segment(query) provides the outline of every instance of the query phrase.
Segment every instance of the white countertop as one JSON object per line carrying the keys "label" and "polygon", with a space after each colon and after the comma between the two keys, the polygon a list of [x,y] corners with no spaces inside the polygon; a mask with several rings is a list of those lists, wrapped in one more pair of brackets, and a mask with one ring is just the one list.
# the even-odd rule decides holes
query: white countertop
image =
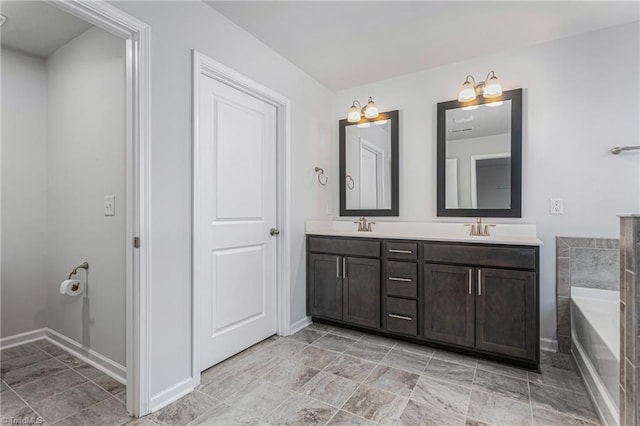
{"label": "white countertop", "polygon": [[[344,236],[349,237],[374,238],[403,239],[474,243],[543,246],[543,242],[536,237],[536,225],[528,224],[498,224],[490,229],[490,236],[469,236],[469,227],[464,226],[464,223],[474,223],[475,219],[462,223],[409,222],[387,222],[379,221],[374,218],[367,218],[377,223],[372,226],[374,232],[358,232],[353,220],[346,221],[329,221],[311,220],[306,222],[306,235]],[[491,224],[490,221],[482,224]]]}

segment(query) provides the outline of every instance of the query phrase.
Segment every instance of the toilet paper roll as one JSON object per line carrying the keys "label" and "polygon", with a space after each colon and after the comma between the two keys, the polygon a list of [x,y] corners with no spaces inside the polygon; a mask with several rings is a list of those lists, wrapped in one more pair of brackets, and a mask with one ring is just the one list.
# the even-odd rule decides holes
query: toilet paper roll
{"label": "toilet paper roll", "polygon": [[77,296],[83,293],[85,287],[84,283],[74,279],[67,279],[61,283],[60,288],[60,294],[64,295],[73,296],[71,297]]}

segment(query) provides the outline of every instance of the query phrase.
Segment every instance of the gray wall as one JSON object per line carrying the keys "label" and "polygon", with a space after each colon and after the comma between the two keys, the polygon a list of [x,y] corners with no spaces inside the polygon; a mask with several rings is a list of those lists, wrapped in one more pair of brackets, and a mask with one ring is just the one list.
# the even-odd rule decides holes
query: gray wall
{"label": "gray wall", "polygon": [[[635,22],[536,45],[477,58],[338,92],[334,99],[334,119],[343,118],[351,101],[373,95],[381,111],[400,109],[400,220],[464,222],[464,218],[438,218],[436,208],[436,103],[455,98],[462,77],[470,73],[477,76],[496,69],[505,90],[523,87],[523,122],[522,219],[488,219],[494,223],[536,223],[539,238],[545,243],[540,252],[540,300],[541,336],[551,345],[556,336],[555,235],[619,237],[617,213],[638,211],[640,204],[640,155],[611,155],[608,150],[615,145],[634,145],[640,138],[638,119],[640,112],[640,74],[638,70],[640,46],[640,25]],[[322,158],[336,167],[325,169],[329,176],[337,174],[338,154],[337,132],[333,144],[322,145]],[[549,198],[564,198],[564,216],[549,215]],[[607,91],[599,92],[596,99],[591,91],[583,89],[602,79],[605,74]],[[339,199],[337,191],[323,194],[325,198]],[[337,202],[332,214],[338,217]]]}
{"label": "gray wall", "polygon": [[46,319],[45,311],[46,295],[44,288],[45,271],[46,193],[46,77],[45,62],[41,59],[2,49],[1,58],[1,117],[2,121],[1,138],[1,216],[2,256],[0,284],[1,288],[1,338],[45,327]]}
{"label": "gray wall", "polygon": [[[320,217],[319,212],[326,212],[319,195],[328,188],[319,186],[314,169],[315,165],[326,167],[318,158],[318,147],[332,143],[334,123],[330,113],[332,93],[285,59],[202,2],[114,2],[116,6],[150,25],[152,29],[151,60],[151,213],[151,344],[151,395],[160,398],[161,392],[191,377],[191,279],[192,157],[191,86],[192,78],[191,49],[195,49],[290,99],[291,103],[291,227],[280,234],[291,238],[290,266],[292,323],[305,317],[305,252],[304,225],[306,220]],[[338,185],[334,173],[329,185]]]}
{"label": "gray wall", "polygon": [[[47,326],[125,366],[125,90],[124,41],[96,28],[92,28],[59,49],[47,59],[48,85],[47,215],[47,255],[48,259],[46,288],[47,296]],[[88,281],[86,297],[71,298],[59,294],[59,283],[69,275],[71,268],[87,260],[91,266],[87,276],[82,270],[77,276]],[[104,195],[116,195],[116,216],[103,216],[103,199]]]}

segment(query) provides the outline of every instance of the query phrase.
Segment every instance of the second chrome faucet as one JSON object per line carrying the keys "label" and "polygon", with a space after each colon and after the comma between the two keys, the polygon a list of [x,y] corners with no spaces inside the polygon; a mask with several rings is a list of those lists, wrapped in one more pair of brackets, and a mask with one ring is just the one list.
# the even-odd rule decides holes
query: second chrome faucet
{"label": "second chrome faucet", "polygon": [[354,223],[359,225],[358,226],[357,231],[360,232],[373,232],[372,225],[376,223],[376,222],[369,221],[365,218],[367,217],[361,216],[358,221],[354,221]]}
{"label": "second chrome faucet", "polygon": [[469,234],[471,236],[490,236],[489,227],[494,227],[497,225],[491,224],[485,224],[483,227],[482,220],[480,217],[478,217],[475,224],[463,224],[466,226],[471,226]]}

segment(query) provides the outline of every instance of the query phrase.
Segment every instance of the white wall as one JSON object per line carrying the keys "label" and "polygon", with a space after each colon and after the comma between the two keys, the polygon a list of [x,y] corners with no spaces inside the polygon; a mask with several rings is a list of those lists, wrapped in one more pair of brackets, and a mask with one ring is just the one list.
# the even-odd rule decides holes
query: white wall
{"label": "white wall", "polygon": [[46,317],[45,313],[46,295],[44,288],[45,270],[46,190],[46,72],[44,60],[12,51],[3,48],[1,52],[1,118],[2,122],[1,135],[1,207],[2,262],[1,267],[1,338],[45,327]]}
{"label": "white wall", "polygon": [[318,146],[332,144],[331,92],[253,37],[202,2],[114,2],[117,7],[152,26],[151,65],[151,241],[151,311],[151,396],[156,396],[166,389],[190,378],[191,372],[191,184],[192,180],[191,97],[192,72],[191,49],[195,49],[291,99],[292,139],[291,166],[292,228],[287,230],[291,237],[291,306],[293,323],[305,316],[305,274],[304,221],[318,216],[319,187],[314,170],[318,156]]}
{"label": "white wall", "polygon": [[[524,88],[523,111],[523,214],[521,220],[504,219],[491,222],[516,222],[537,224],[539,237],[545,244],[541,251],[541,337],[555,339],[555,236],[619,237],[618,212],[636,212],[640,208],[638,171],[640,164],[638,153],[611,155],[608,151],[612,146],[637,145],[639,140],[639,26],[636,22],[582,35],[441,67],[339,92],[335,97],[334,110],[335,127],[332,142],[322,146],[321,158],[330,176],[337,176],[338,166],[337,120],[344,118],[351,101],[373,96],[382,111],[400,109],[400,220],[432,221],[445,219],[436,218],[436,103],[454,99],[464,76],[470,73],[480,78],[493,69],[502,80],[504,89]],[[335,182],[321,201],[329,204],[333,216],[338,217],[338,188]],[[549,198],[564,198],[565,215],[549,216]]]}
{"label": "white wall", "polygon": [[[47,284],[47,326],[121,364],[125,365],[125,87],[124,41],[96,28],[92,28],[59,49],[47,59],[48,94],[47,207]],[[70,270],[84,261],[89,261],[87,294],[82,299],[59,295],[59,283],[68,277]],[[116,216],[103,215],[104,195],[115,195]],[[81,270],[76,277],[83,280],[88,276]]]}

